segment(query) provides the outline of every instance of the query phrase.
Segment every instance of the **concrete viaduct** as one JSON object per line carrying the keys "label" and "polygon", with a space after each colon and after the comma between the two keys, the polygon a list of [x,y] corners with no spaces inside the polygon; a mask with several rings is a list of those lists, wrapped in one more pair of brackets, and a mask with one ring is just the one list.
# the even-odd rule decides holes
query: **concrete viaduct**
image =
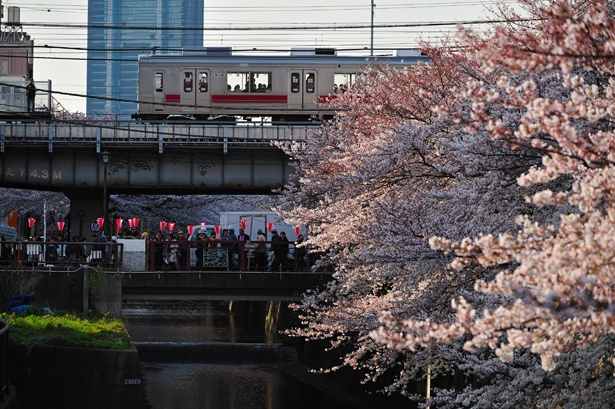
{"label": "concrete viaduct", "polygon": [[[269,194],[289,181],[292,172],[291,159],[280,149],[279,145],[304,140],[314,128],[303,125],[283,126],[256,124],[143,124],[115,122],[109,123],[0,123],[0,186],[5,187],[63,192],[70,200],[71,229],[73,234],[88,237],[90,222],[104,215],[104,195],[123,194]],[[108,164],[103,163],[102,152],[108,153]]]}

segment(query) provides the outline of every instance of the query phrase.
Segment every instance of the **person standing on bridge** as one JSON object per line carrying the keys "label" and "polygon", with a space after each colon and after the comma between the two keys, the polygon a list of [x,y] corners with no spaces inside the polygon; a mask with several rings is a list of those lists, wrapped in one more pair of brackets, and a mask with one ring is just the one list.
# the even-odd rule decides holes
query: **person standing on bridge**
{"label": "person standing on bridge", "polygon": [[275,228],[270,232],[272,233],[271,244],[271,249],[273,253],[273,259],[270,267],[268,271],[277,271],[280,269],[282,261],[280,255],[281,257],[281,249],[280,236]]}
{"label": "person standing on bridge", "polygon": [[266,237],[263,231],[260,228],[257,232],[256,258],[256,266],[257,270],[263,270],[267,269],[267,252]]}
{"label": "person standing on bridge", "polygon": [[184,231],[179,229],[177,238],[178,244],[178,248],[177,252],[178,260],[178,266],[180,270],[185,270],[186,268],[188,258],[187,247],[187,243]]}
{"label": "person standing on bridge", "polygon": [[202,270],[204,266],[204,252],[207,245],[205,241],[206,239],[204,231],[200,231],[197,236],[196,245],[196,252],[195,250],[196,261],[195,265],[196,269]]}
{"label": "person standing on bridge", "polygon": [[25,88],[25,90],[27,101],[27,111],[30,112],[34,112],[35,98],[36,92],[36,88],[34,84],[33,79],[31,78]]}
{"label": "person standing on bridge", "polygon": [[[237,239],[238,243],[237,244],[236,249],[239,265],[241,266],[243,265],[245,269],[247,265],[247,255],[245,249],[246,243],[250,241],[250,236],[245,233],[244,229],[240,227],[239,229],[239,233],[236,239]],[[243,264],[241,263],[243,258]]]}

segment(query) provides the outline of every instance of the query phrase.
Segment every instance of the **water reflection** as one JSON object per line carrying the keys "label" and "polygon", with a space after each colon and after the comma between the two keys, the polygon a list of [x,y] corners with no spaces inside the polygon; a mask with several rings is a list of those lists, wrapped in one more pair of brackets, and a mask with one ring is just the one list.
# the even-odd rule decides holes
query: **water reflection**
{"label": "water reflection", "polygon": [[[188,301],[135,301],[123,304],[122,314],[127,329],[140,352],[145,392],[152,409],[313,409],[380,409],[384,407],[354,393],[331,388],[330,384],[320,376],[310,374],[296,359],[293,347],[279,347],[283,340],[277,330],[288,325],[285,303],[272,302]],[[282,348],[282,358],[271,358],[274,348]],[[314,376],[317,381],[303,382],[308,375]],[[147,353],[144,348],[150,342]],[[320,382],[318,388],[312,386]]]}
{"label": "water reflection", "polygon": [[365,408],[366,406],[353,406],[337,401],[284,373],[271,368],[247,365],[238,366],[192,364],[146,364],[144,369],[146,381],[146,391],[148,399],[153,409],[305,409],[317,408],[322,409],[352,409]]}
{"label": "water reflection", "polygon": [[279,301],[246,302],[228,301],[131,301],[124,304],[122,310],[123,320],[134,342],[208,342],[277,343],[282,341],[278,333],[278,320],[282,307]]}

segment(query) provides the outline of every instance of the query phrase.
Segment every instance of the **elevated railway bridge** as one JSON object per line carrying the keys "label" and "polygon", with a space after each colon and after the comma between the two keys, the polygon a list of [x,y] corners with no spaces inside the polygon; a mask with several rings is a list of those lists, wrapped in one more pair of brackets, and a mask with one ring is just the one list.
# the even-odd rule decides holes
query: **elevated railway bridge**
{"label": "elevated railway bridge", "polygon": [[[229,124],[175,123],[144,124],[114,121],[93,123],[23,122],[0,122],[0,187],[8,187],[62,192],[70,199],[71,233],[88,238],[90,222],[104,215],[104,203],[110,194],[269,194],[289,181],[292,173],[291,159],[280,149],[280,144],[303,141],[318,127],[312,124],[295,124],[277,125],[261,123],[235,123]],[[109,158],[104,164],[103,157]]]}

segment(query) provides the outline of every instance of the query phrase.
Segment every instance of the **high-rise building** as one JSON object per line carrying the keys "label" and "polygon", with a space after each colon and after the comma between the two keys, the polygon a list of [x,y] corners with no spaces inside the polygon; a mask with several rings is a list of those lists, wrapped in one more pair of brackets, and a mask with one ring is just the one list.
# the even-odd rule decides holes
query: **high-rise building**
{"label": "high-rise building", "polygon": [[204,0],[88,0],[88,27],[87,98],[86,115],[118,114],[124,118],[129,118],[137,109],[137,55],[150,53],[154,50],[159,53],[178,53],[183,48],[197,48],[203,46],[203,30],[204,14]]}

